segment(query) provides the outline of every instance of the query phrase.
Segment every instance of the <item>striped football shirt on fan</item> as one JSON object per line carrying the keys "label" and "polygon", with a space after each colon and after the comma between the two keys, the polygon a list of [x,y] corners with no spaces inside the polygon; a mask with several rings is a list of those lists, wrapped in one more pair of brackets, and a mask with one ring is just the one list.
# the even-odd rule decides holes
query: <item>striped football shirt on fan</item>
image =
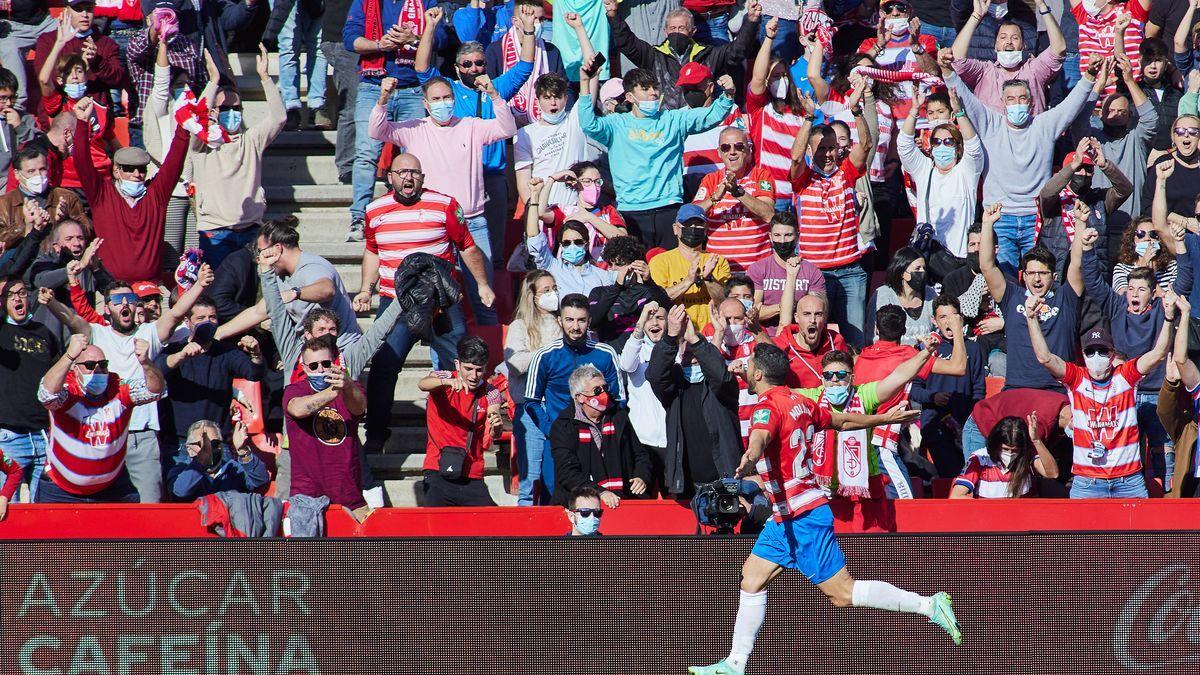
{"label": "striped football shirt on fan", "polygon": [[832,427],[832,417],[828,411],[818,407],[812,400],[793,392],[785,386],[776,386],[761,394],[752,414],[750,431],[765,430],[772,436],[756,466],[762,479],[773,508],[773,518],[777,523],[792,519],[827,503],[826,495],[817,484],[811,469],[811,450],[816,431]]}
{"label": "striped football shirt on fan", "polygon": [[708,130],[688,135],[685,140],[684,149],[684,174],[688,176],[706,176],[722,168],[723,164],[718,153],[721,133],[727,128],[746,130],[746,122],[740,110],[735,107],[720,124]]}
{"label": "striped football shirt on fan", "polygon": [[125,465],[126,443],[131,414],[136,406],[158,400],[160,395],[149,391],[143,380],[122,381],[114,374],[110,374],[108,388],[94,400],[86,399],[73,371],[58,394],[52,394],[39,385],[38,399],[50,412],[50,441],[47,448],[45,475],[59,488],[71,494],[88,495],[103,491],[117,479]]}
{"label": "striped football shirt on fan", "polygon": [[[1134,71],[1134,77],[1140,77],[1140,46],[1143,40],[1143,29],[1148,18],[1147,10],[1142,6],[1140,0],[1131,0],[1127,2],[1113,3],[1108,11],[1099,16],[1091,17],[1087,12],[1085,2],[1069,9],[1079,27],[1078,47],[1080,72],[1085,72],[1088,68],[1092,58],[1104,58],[1115,54],[1116,20],[1119,14],[1127,12],[1131,15],[1131,20],[1123,35],[1124,50]],[[1105,98],[1116,91],[1116,81],[1112,80],[1106,87],[1096,104],[1098,108]]]}
{"label": "striped football shirt on fan", "polygon": [[389,193],[371,202],[367,207],[364,234],[366,250],[379,255],[379,292],[381,297],[395,298],[394,279],[396,270],[403,259],[412,253],[425,252],[455,265],[457,253],[475,246],[475,242],[463,223],[461,208],[452,197],[425,188],[417,202],[411,205],[401,204]]}
{"label": "striped football shirt on fan", "polygon": [[859,222],[854,184],[862,174],[847,157],[833,175],[825,178],[810,168],[804,171],[794,182],[796,212],[799,220],[798,245],[799,255],[824,271],[854,263],[861,258],[858,233]]}
{"label": "striped football shirt on fan", "polygon": [[1066,363],[1066,372],[1061,381],[1066,386],[1073,413],[1073,473],[1077,476],[1105,479],[1119,478],[1139,472],[1141,468],[1136,408],[1136,385],[1143,376],[1137,367],[1137,360],[1133,359],[1115,368],[1106,386],[1097,386],[1085,369],[1072,363]]}
{"label": "striped football shirt on fan", "polygon": [[[974,452],[969,458],[960,476],[956,478],[954,484],[964,486],[975,496],[979,498],[1006,498],[1010,496],[1009,489],[1009,483],[1011,476],[1008,470],[999,464],[993,462],[986,449],[981,449]],[[1027,478],[1024,484],[1018,492],[1017,496],[1024,496],[1031,490],[1031,481]]]}
{"label": "striped football shirt on fan", "polygon": [[[720,255],[727,259],[733,272],[742,273],[752,264],[771,254],[768,223],[757,218],[738,199],[727,192],[707,211],[708,233],[706,251]],[[750,198],[767,198],[773,207],[774,197],[773,182],[770,175],[764,168],[755,166],[737,182]],[[723,169],[705,176],[695,197],[695,202],[700,202],[712,195],[725,180],[727,171]]]}
{"label": "striped football shirt on fan", "polygon": [[755,147],[757,163],[769,172],[774,182],[775,194],[777,198],[791,198],[793,193],[790,175],[792,161],[791,154],[793,139],[798,135],[803,123],[802,116],[790,113],[780,113],[775,110],[767,93],[757,95],[748,90],[746,102],[750,124],[751,137]]}

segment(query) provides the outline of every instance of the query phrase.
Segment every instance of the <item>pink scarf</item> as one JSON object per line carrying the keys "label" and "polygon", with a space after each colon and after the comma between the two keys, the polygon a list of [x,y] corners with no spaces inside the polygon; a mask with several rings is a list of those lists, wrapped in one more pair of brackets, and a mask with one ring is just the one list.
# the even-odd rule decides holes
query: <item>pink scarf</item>
{"label": "pink scarf", "polygon": [[[528,123],[540,117],[540,110],[535,91],[535,83],[539,76],[549,72],[544,41],[540,37],[535,39],[535,51],[532,72],[525,82],[508,102],[519,122]],[[513,24],[501,39],[504,71],[506,72],[515,66],[520,58],[520,28]]]}

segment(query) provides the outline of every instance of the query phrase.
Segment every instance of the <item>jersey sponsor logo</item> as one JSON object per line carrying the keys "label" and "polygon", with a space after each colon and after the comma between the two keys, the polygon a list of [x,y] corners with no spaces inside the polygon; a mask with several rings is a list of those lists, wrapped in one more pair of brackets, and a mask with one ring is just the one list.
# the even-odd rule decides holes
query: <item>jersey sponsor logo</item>
{"label": "jersey sponsor logo", "polygon": [[1117,406],[1107,405],[1097,409],[1093,408],[1088,410],[1088,426],[1100,442],[1110,442],[1114,440],[1116,432],[1121,423],[1117,420],[1118,413]]}
{"label": "jersey sponsor logo", "polygon": [[700,187],[697,191],[694,200],[697,201],[701,201],[707,197],[707,191],[705,187]]}
{"label": "jersey sponsor logo", "polygon": [[770,409],[763,409],[755,410],[752,420],[752,424],[756,425],[763,424],[768,424],[770,421]]}

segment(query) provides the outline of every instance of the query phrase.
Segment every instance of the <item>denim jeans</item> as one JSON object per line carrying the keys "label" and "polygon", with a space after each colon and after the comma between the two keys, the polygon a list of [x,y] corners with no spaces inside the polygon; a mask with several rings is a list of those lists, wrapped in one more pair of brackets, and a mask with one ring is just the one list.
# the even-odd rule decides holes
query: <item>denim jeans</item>
{"label": "denim jeans", "polygon": [[1171,490],[1175,458],[1174,445],[1157,415],[1158,391],[1138,391],[1135,398],[1139,432],[1146,440],[1149,451],[1146,479],[1160,479],[1164,492]]}
{"label": "denim jeans", "polygon": [[1015,278],[1021,256],[1033,248],[1035,244],[1036,234],[1036,222],[1037,218],[1035,214],[1021,215],[1003,214],[995,225],[995,234],[998,247],[997,262],[1001,269],[1007,274]]}
{"label": "denim jeans", "polygon": [[986,449],[986,439],[982,434],[972,416],[963,426],[961,440],[962,451],[964,456],[964,462],[968,460],[971,454],[980,449]]}
{"label": "denim jeans", "polygon": [[[28,52],[33,49],[38,37],[44,33],[56,31],[58,27],[58,20],[51,15],[47,15],[46,19],[35,25],[0,19],[0,63],[8,65],[8,70],[16,76],[17,84],[15,107],[24,110],[29,88],[26,70],[23,66]],[[23,67],[14,67],[10,64],[21,64]]]}
{"label": "denim jeans", "polygon": [[[543,473],[543,459],[545,455],[546,438],[524,405],[520,405],[518,421],[513,428],[514,441],[517,445],[517,460],[519,483],[518,506],[531,506],[537,503],[547,503],[553,491],[553,485],[550,481],[551,477]],[[546,463],[552,468],[552,462]]]}
{"label": "denim jeans", "polygon": [[[404,321],[399,321],[394,327],[383,345],[373,358],[367,386],[368,407],[365,428],[368,442],[384,443],[390,434],[391,413],[397,378],[412,348],[422,336],[412,334]],[[448,333],[433,338],[431,345],[437,356],[439,364],[444,368],[453,363],[456,353],[457,342],[465,333],[465,322],[460,305],[453,305],[449,311],[452,328]],[[377,319],[393,300],[382,296],[377,313]]]}
{"label": "denim jeans", "polygon": [[234,230],[226,228],[220,228],[213,230],[201,231],[199,240],[200,248],[204,253],[203,262],[208,264],[213,270],[217,269],[222,261],[229,255],[256,240],[260,228],[256,225],[240,230]]}
{"label": "denim jeans", "polygon": [[299,62],[301,52],[306,56],[305,75],[308,82],[307,100],[310,111],[322,108],[325,102],[327,64],[326,57],[320,48],[323,17],[309,17],[297,4],[292,10],[278,36],[279,68],[279,84],[285,106],[288,110],[301,108]]}
{"label": "denim jeans", "polygon": [[1142,473],[1136,473],[1124,477],[1109,479],[1090,478],[1079,476],[1074,477],[1069,497],[1073,499],[1086,498],[1117,498],[1122,499],[1147,498],[1148,494]]}
{"label": "denim jeans", "polygon": [[[489,285],[492,286],[494,274],[492,263],[492,250],[487,219],[483,213],[465,219],[467,228],[484,259],[483,262]],[[485,307],[479,299],[478,288],[474,276],[467,268],[464,262],[460,260],[460,267],[462,271],[466,293],[472,305],[476,325],[497,325],[498,321],[494,303],[492,307]]]}
{"label": "denim jeans", "polygon": [[127,438],[125,465],[128,477],[140,498],[141,503],[158,503],[162,502],[164,475],[158,433],[153,430],[129,431]]}
{"label": "denim jeans", "polygon": [[957,36],[957,30],[952,27],[939,26],[923,22],[921,23],[921,34],[934,37],[939,47],[944,48],[950,48]]}
{"label": "denim jeans", "polygon": [[861,348],[865,343],[865,331],[869,328],[865,325],[868,275],[860,263],[856,262],[842,267],[822,271],[826,283],[829,314],[829,322],[837,324],[841,333],[850,344],[856,348]]}
{"label": "denim jeans", "polygon": [[[361,81],[358,86],[354,117],[356,139],[353,169],[353,200],[350,208],[352,219],[361,220],[365,218],[365,211],[373,196],[378,164],[384,141],[372,139],[369,135],[368,126],[370,115],[380,95],[380,85]],[[387,120],[392,121],[401,121],[420,118],[426,114],[422,102],[422,92],[419,86],[397,89],[392,95],[387,105]]]}
{"label": "denim jeans", "polygon": [[99,492],[87,495],[79,495],[65,491],[49,480],[42,482],[35,503],[51,503],[74,504],[97,503],[139,503],[139,494],[133,484],[127,471],[123,469],[118,475],[112,484]]}
{"label": "denim jeans", "polygon": [[[22,481],[29,484],[29,502],[36,501],[38,487],[45,468],[47,445],[46,432],[22,433],[0,428],[0,449],[7,458],[20,466],[23,473]],[[14,499],[20,496],[19,490]]]}
{"label": "denim jeans", "polygon": [[333,83],[336,91],[334,115],[337,130],[334,162],[340,179],[348,180],[352,173],[355,145],[355,112],[356,90],[359,84],[357,58],[354,54],[346,50],[340,40],[336,42],[323,42],[321,48],[328,62],[333,66]]}
{"label": "denim jeans", "polygon": [[730,42],[729,30],[728,26],[731,15],[731,10],[707,16],[702,16],[694,11],[695,32],[692,39],[704,44],[716,45]]}

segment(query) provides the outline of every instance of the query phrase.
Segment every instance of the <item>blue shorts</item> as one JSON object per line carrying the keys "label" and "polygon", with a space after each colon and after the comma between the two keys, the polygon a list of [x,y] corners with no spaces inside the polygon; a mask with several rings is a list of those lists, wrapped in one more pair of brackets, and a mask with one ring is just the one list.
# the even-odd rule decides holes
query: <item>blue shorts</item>
{"label": "blue shorts", "polygon": [[828,505],[823,505],[799,517],[780,523],[770,519],[760,533],[751,553],[756,556],[785,568],[799,570],[814,584],[820,584],[831,578],[845,566],[845,559],[834,533],[832,511]]}

